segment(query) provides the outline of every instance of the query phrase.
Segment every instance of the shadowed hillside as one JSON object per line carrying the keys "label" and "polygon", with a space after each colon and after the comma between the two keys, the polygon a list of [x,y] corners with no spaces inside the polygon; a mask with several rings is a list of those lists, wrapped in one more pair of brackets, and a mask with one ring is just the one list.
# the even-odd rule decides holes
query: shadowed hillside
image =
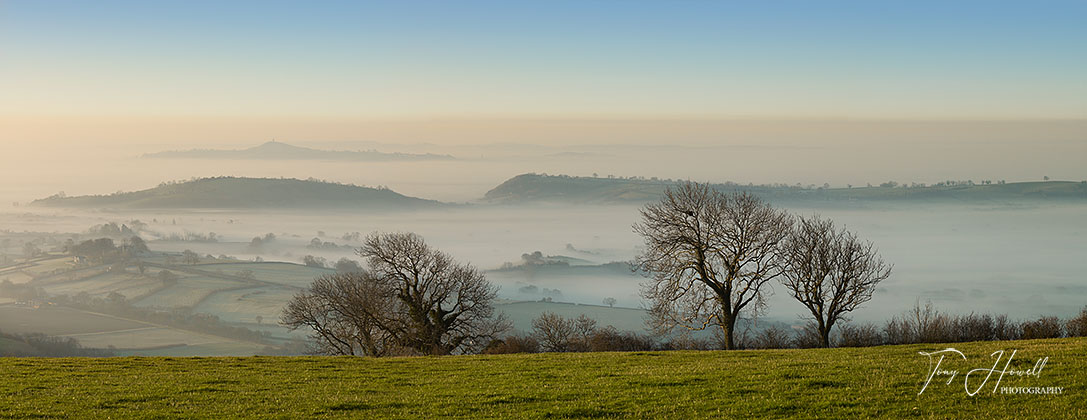
{"label": "shadowed hillside", "polygon": [[[1087,202],[1087,183],[1063,181],[993,184],[954,183],[929,186],[906,186],[886,184],[874,187],[833,188],[774,185],[743,185],[734,183],[714,184],[714,188],[724,192],[737,191],[748,191],[773,201],[867,201],[892,200],[965,202],[970,201],[1002,201],[1069,200]],[[681,181],[634,178],[597,178],[556,175],[524,174],[510,179],[486,193],[482,201],[493,203],[515,204],[529,202],[548,202],[582,204],[637,203],[655,200],[668,186],[675,185]]]}
{"label": "shadowed hillside", "polygon": [[152,208],[172,209],[177,208],[260,208],[264,209],[319,208],[341,208],[381,210],[431,208],[444,205],[440,202],[405,196],[385,188],[373,188],[317,181],[288,179],[218,177],[178,183],[166,183],[152,189],[101,196],[84,196],[72,197],[56,196],[34,201],[32,205],[49,207]]}

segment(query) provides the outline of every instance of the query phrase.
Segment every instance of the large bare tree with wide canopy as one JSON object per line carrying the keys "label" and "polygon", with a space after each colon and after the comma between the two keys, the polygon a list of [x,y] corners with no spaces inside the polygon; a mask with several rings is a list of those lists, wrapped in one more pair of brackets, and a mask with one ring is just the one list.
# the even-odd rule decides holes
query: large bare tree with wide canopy
{"label": "large bare tree with wide canopy", "polygon": [[358,254],[366,259],[368,268],[363,272],[343,273],[317,279],[310,289],[296,296],[289,304],[283,317],[283,323],[294,328],[308,326],[315,330],[315,337],[325,352],[336,354],[364,354],[378,356],[390,353],[440,355],[471,352],[479,349],[501,332],[509,328],[509,323],[501,316],[495,316],[493,302],[498,290],[486,280],[483,273],[470,265],[458,263],[446,254],[430,247],[417,235],[411,233],[375,234],[367,237]]}
{"label": "large bare tree with wide canopy", "polygon": [[643,296],[651,302],[650,312],[653,325],[658,332],[670,331],[678,326],[697,331],[713,327],[722,329],[725,349],[735,349],[734,330],[743,310],[758,310],[764,304],[765,286],[783,273],[779,253],[779,245],[789,231],[792,220],[784,211],[772,208],[768,203],[746,192],[722,193],[704,184],[689,182],[666,190],[660,202],[647,205],[641,211],[641,221],[633,229],[644,238],[645,249],[637,258],[635,265],[652,277],[643,288]]}

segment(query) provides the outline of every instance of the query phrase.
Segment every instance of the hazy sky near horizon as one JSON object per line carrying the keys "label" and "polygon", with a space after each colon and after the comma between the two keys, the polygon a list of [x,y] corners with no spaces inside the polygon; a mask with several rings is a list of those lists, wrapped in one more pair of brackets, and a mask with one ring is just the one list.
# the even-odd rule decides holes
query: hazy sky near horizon
{"label": "hazy sky near horizon", "polygon": [[[56,192],[93,193],[148,187],[166,180],[215,175],[320,177],[372,185],[385,183],[401,191],[445,199],[472,199],[507,177],[530,171],[586,175],[594,172],[718,181],[859,184],[890,179],[931,182],[947,179],[1082,179],[1087,133],[1087,2],[1019,2],[854,2],[432,1],[345,2],[243,1],[50,1],[0,0],[0,182],[0,192],[21,200]],[[273,138],[294,144],[338,150],[376,149],[387,152],[449,153],[463,159],[456,167],[433,165],[327,169],[328,165],[180,162],[151,164],[134,159],[142,153],[193,148],[245,149]],[[695,149],[592,149],[590,154],[500,160],[489,144],[523,145],[506,155],[556,154],[588,145],[691,146]],[[457,192],[443,184],[422,185],[436,178],[468,185]],[[529,145],[556,146],[553,150],[533,149]]]}
{"label": "hazy sky near horizon", "polygon": [[377,120],[543,118],[999,119],[1087,119],[1087,3],[1062,1],[1033,2],[923,1],[901,2],[573,2],[467,2],[115,1],[15,1],[0,2],[0,116],[12,127],[107,116],[132,125],[149,118],[200,119],[284,118],[310,122],[326,119]]}

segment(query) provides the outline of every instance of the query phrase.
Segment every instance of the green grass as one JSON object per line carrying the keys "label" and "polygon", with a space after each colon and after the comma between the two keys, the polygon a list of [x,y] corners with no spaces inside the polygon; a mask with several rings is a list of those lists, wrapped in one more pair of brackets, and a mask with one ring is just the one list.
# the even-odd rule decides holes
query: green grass
{"label": "green grass", "polygon": [[875,348],[714,352],[648,352],[397,358],[314,357],[46,359],[0,359],[0,418],[143,418],[166,417],[226,418],[235,417],[288,418],[745,418],[757,417],[850,418],[884,417],[899,418],[1087,418],[1087,338],[1009,342],[962,343],[953,345],[970,357],[969,362],[946,363],[944,367],[966,370],[992,366],[989,354],[998,349],[1019,350],[1012,368],[1027,369],[1039,358],[1050,357],[1039,377],[1005,377],[1002,386],[1065,386],[1064,394],[1047,396],[991,394],[992,379],[978,396],[967,396],[958,377],[950,387],[937,380],[921,395],[917,395],[929,370],[928,360],[917,351],[943,349],[945,345],[888,346]]}

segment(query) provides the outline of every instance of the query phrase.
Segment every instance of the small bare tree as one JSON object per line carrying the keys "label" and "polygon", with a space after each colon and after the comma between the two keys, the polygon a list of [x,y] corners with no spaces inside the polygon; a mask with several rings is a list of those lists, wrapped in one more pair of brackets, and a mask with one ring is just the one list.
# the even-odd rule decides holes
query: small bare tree
{"label": "small bare tree", "polygon": [[316,352],[321,354],[382,356],[387,354],[396,347],[395,339],[384,326],[385,318],[396,313],[394,300],[390,291],[366,273],[354,272],[326,275],[316,278],[308,289],[296,295],[288,302],[281,319],[282,324],[293,330],[304,327],[310,328],[313,332],[311,337],[316,343]]}
{"label": "small bare tree", "polygon": [[532,320],[533,330],[533,335],[538,341],[543,350],[547,352],[589,351],[589,338],[596,330],[596,321],[583,314],[576,318],[566,318],[551,312],[546,312]]}
{"label": "small bare tree", "polygon": [[538,317],[532,320],[533,331],[533,335],[537,340],[544,351],[549,352],[565,352],[570,350],[571,341],[574,334],[574,325],[562,316],[549,312],[545,312]]}
{"label": "small bare tree", "polygon": [[757,311],[764,303],[764,286],[782,273],[778,251],[779,245],[789,230],[792,219],[783,211],[775,209],[760,199],[747,193],[722,194],[706,185],[688,182],[676,188],[669,188],[660,202],[647,205],[641,212],[641,222],[634,225],[634,231],[644,238],[645,248],[636,261],[637,267],[652,276],[652,280],[643,286],[643,296],[651,302],[650,314],[652,326],[659,332],[670,331],[678,325],[696,331],[712,326],[721,328],[725,349],[737,349],[733,336],[737,320],[744,310]]}
{"label": "small bare tree", "polygon": [[487,281],[483,273],[470,265],[457,263],[445,253],[432,249],[417,235],[410,233],[380,234],[375,233],[367,237],[358,254],[367,260],[369,271],[381,290],[388,290],[396,300],[398,316],[384,318],[383,328],[395,337],[401,345],[423,354],[438,355],[479,350],[511,325],[502,315],[495,316],[492,303],[497,294],[497,288]]}
{"label": "small bare tree", "polygon": [[782,282],[792,296],[807,308],[812,316],[823,347],[830,347],[830,331],[838,321],[845,320],[845,315],[870,300],[879,282],[889,277],[892,267],[879,258],[871,242],[861,242],[856,235],[843,229],[837,230],[832,221],[816,217],[808,218],[800,217],[783,244],[781,255],[785,269]]}

